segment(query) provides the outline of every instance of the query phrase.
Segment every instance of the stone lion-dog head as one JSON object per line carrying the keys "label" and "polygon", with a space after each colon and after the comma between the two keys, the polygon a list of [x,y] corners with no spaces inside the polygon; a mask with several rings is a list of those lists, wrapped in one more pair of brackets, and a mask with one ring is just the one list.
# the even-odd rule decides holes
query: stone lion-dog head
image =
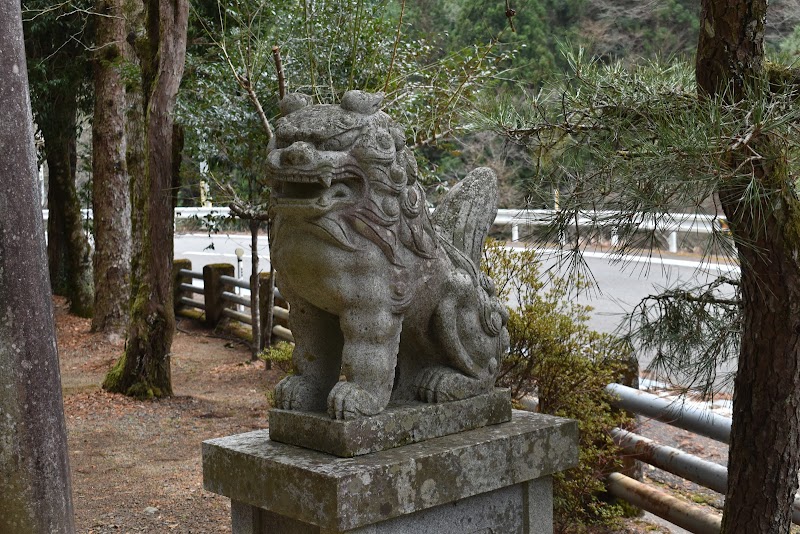
{"label": "stone lion-dog head", "polygon": [[435,247],[434,233],[427,216],[425,194],[418,181],[418,170],[415,158],[406,146],[403,130],[385,113],[379,110],[384,95],[349,90],[344,96],[340,105],[310,105],[310,97],[300,94],[289,95],[281,101],[282,118],[277,121],[272,149],[267,159],[268,177],[272,182],[272,208],[277,215],[289,213],[313,218],[320,236],[347,250],[356,250],[352,232],[356,232],[377,244],[392,263],[400,262],[398,247],[404,245],[420,256],[429,257]]}

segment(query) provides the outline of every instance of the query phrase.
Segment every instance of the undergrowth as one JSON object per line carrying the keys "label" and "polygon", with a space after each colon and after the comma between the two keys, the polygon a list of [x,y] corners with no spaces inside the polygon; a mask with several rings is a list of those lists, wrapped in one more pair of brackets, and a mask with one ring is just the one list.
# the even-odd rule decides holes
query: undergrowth
{"label": "undergrowth", "polygon": [[604,388],[608,383],[623,380],[631,371],[631,350],[616,337],[591,330],[587,323],[590,308],[571,302],[566,282],[553,275],[542,275],[538,258],[534,250],[510,250],[498,242],[490,241],[486,245],[483,268],[495,283],[500,298],[510,303],[508,328],[510,337],[510,350],[501,367],[497,385],[511,388],[512,398],[517,402],[528,396],[537,399],[540,412],[578,420],[579,430],[579,466],[554,476],[554,497],[556,532],[579,532],[587,526],[600,523],[611,524],[624,514],[624,508],[606,498],[604,480],[607,474],[622,467],[618,450],[609,434],[611,428],[628,424],[630,420],[625,413],[612,407]]}

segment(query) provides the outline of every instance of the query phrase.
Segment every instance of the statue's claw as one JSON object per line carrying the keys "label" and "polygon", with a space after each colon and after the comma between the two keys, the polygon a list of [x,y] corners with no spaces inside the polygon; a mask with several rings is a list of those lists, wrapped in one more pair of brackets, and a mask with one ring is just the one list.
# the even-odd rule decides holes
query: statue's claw
{"label": "statue's claw", "polygon": [[328,413],[333,419],[347,420],[365,416],[371,416],[380,413],[385,406],[380,405],[376,397],[361,387],[354,383],[341,381],[336,384],[330,392],[328,396]]}
{"label": "statue's claw", "polygon": [[479,381],[464,375],[453,369],[443,366],[434,366],[423,369],[420,373],[417,380],[417,396],[419,400],[430,403],[446,402],[463,399],[475,395],[479,387]]}
{"label": "statue's claw", "polygon": [[275,389],[275,403],[277,408],[287,410],[312,411],[323,411],[325,408],[324,401],[321,397],[319,391],[308,381],[301,376],[293,375],[285,378],[278,383]]}

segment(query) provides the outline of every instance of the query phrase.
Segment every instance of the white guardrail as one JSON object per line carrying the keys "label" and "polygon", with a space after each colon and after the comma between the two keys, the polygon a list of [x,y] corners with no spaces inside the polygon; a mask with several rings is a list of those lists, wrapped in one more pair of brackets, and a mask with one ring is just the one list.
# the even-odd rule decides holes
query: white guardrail
{"label": "white guardrail", "polygon": [[[691,213],[671,213],[658,215],[638,213],[631,216],[619,211],[601,210],[581,212],[576,221],[579,226],[610,227],[612,245],[616,245],[616,233],[614,228],[623,225],[632,224],[643,230],[656,230],[665,233],[669,252],[677,252],[677,232],[707,234],[723,228],[726,224],[724,218],[714,215]],[[546,226],[554,217],[556,210],[534,209],[499,209],[497,214],[494,225],[511,226],[512,241],[519,241],[519,226]],[[200,218],[212,216],[230,217],[230,210],[226,207],[177,207],[175,211],[175,219]],[[92,209],[82,209],[83,218],[92,218]],[[47,222],[49,210],[43,209],[43,218]]]}

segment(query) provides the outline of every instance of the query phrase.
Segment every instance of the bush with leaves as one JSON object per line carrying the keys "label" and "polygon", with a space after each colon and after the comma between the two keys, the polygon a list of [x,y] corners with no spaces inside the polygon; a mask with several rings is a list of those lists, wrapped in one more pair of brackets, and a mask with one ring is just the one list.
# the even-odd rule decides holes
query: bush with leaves
{"label": "bush with leaves", "polygon": [[294,348],[294,344],[282,341],[264,350],[257,356],[271,367],[277,367],[283,373],[287,375],[293,373],[292,364],[292,356]]}
{"label": "bush with leaves", "polygon": [[501,368],[498,385],[511,388],[512,397],[517,403],[525,396],[537,396],[540,412],[577,419],[580,432],[578,467],[554,476],[555,508],[558,530],[566,532],[577,532],[586,523],[611,522],[622,514],[622,508],[603,500],[600,495],[605,491],[604,476],[621,467],[619,452],[608,433],[611,428],[629,423],[628,417],[622,412],[611,407],[604,385],[618,381],[630,371],[631,354],[626,344],[613,336],[592,331],[587,325],[589,308],[569,301],[569,287],[565,281],[554,276],[544,278],[539,269],[540,260],[532,249],[512,250],[497,242],[488,242],[484,255],[484,269],[494,282],[501,297],[511,303],[508,327],[511,341],[510,350]]}

